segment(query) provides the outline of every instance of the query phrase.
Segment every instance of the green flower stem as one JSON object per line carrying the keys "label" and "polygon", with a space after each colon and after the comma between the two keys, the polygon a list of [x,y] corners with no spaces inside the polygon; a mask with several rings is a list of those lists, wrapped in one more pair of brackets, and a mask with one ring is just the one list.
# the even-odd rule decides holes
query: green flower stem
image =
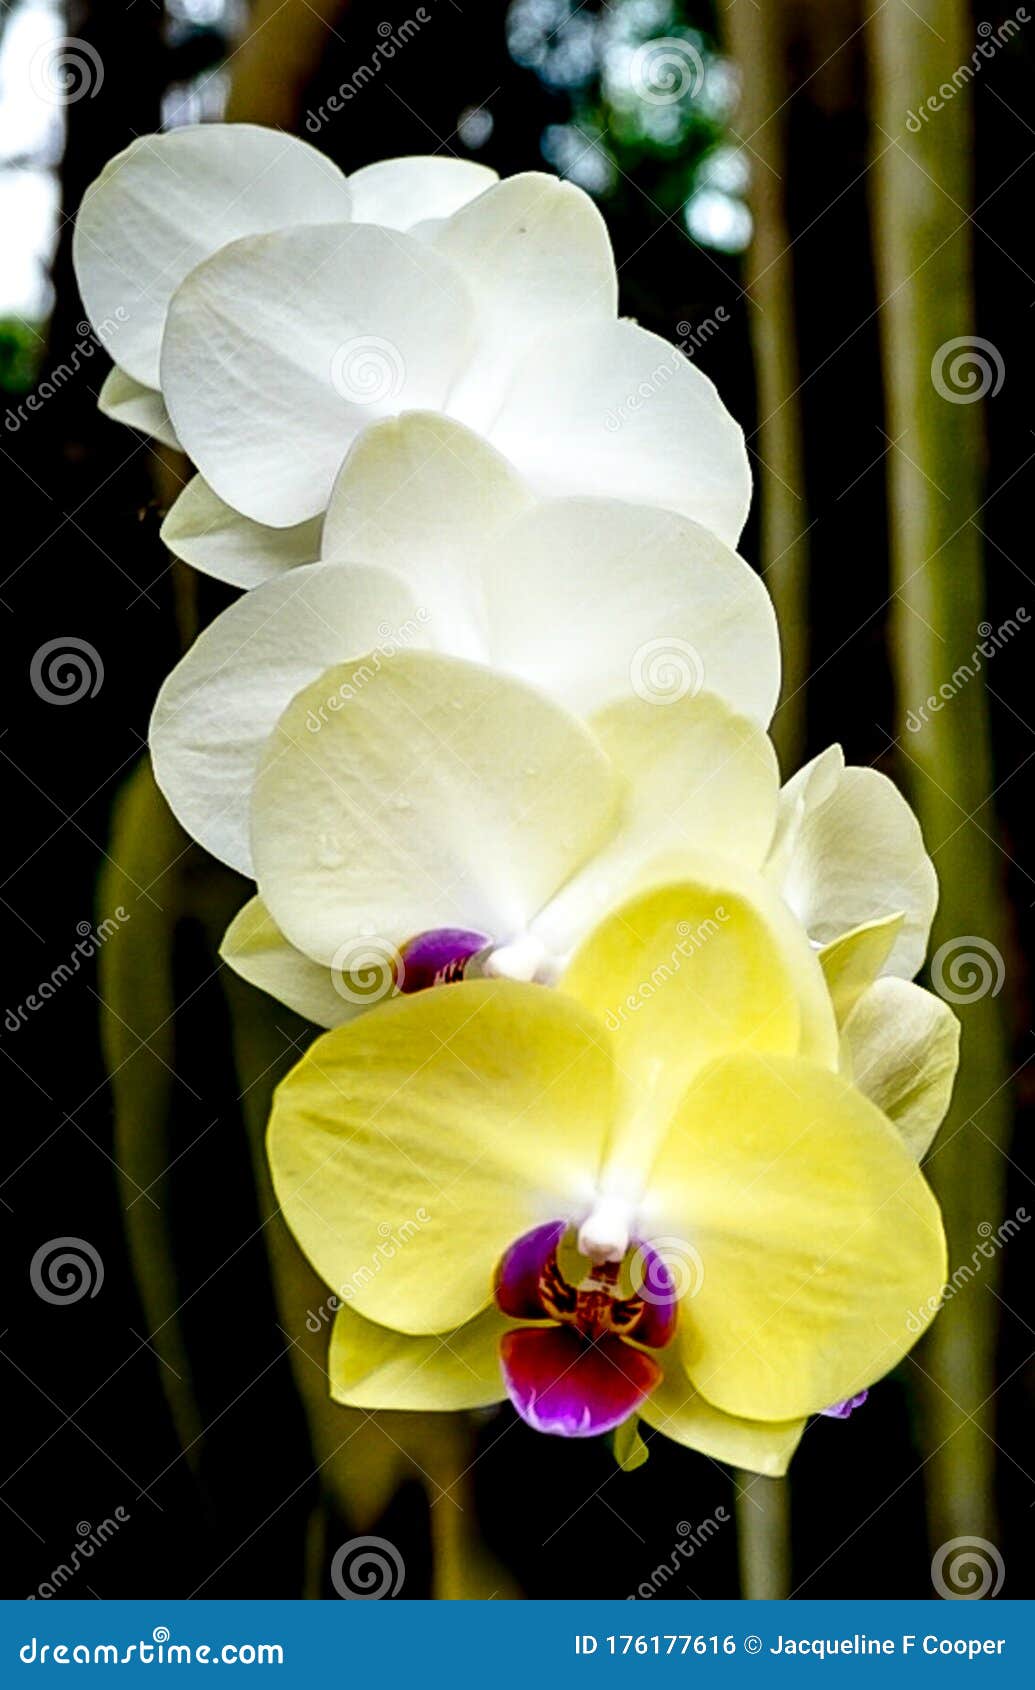
{"label": "green flower stem", "polygon": [[174,1145],[175,1064],[174,930],[181,913],[182,875],[178,867],[188,842],[156,789],[146,758],[123,787],[115,806],[110,853],[98,881],[98,920],[114,920],[123,909],[129,919],[99,952],[98,969],[101,992],[101,1036],[114,1104],[113,1151],[126,1218],[127,1242],[150,1343],[160,1357],[162,1382],[178,1436],[193,1468],[199,1460],[202,1419],[191,1380],[190,1360],[178,1313],[184,1296],[177,1273],[168,1176],[179,1155]]}
{"label": "green flower stem", "polygon": [[790,1486],[786,1479],[776,1479],[738,1470],[733,1475],[736,1489],[735,1511],[741,1596],[746,1599],[779,1600],[789,1597],[791,1580]]}
{"label": "green flower stem", "polygon": [[[910,786],[941,881],[941,905],[934,935],[933,984],[951,980],[951,954],[1002,958],[1004,925],[1000,885],[1004,861],[995,842],[991,798],[993,781],[986,696],[982,674],[976,674],[924,722],[917,714],[977,644],[984,606],[981,537],[976,521],[983,499],[981,406],[952,392],[945,345],[973,331],[970,224],[971,94],[964,89],[912,133],[906,119],[970,58],[976,41],[969,9],[961,0],[916,0],[913,18],[900,7],[874,7],[869,22],[874,157],[871,196],[887,399],[888,469],[891,533],[893,659],[901,721],[901,772]],[[993,1414],[994,1366],[998,1314],[995,1261],[988,1261],[963,1294],[946,1304],[916,1360],[925,1406],[922,1428],[932,1542],[970,1533],[995,1539]],[[994,1224],[1001,1213],[1010,1112],[1001,1000],[987,991],[959,1008],[963,1028],[962,1065],[953,1108],[927,1165],[945,1212],[951,1267],[971,1258],[982,1223]],[[950,946],[942,963],[936,949]]]}

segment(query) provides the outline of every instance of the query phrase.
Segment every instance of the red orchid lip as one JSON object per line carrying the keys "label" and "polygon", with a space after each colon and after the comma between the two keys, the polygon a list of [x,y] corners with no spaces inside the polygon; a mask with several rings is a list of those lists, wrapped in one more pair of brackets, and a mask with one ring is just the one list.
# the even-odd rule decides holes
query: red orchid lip
{"label": "red orchid lip", "polygon": [[502,1312],[518,1320],[554,1323],[510,1331],[500,1342],[501,1370],[509,1398],[523,1419],[537,1431],[572,1437],[596,1436],[616,1428],[658,1386],[663,1374],[658,1362],[637,1345],[663,1348],[673,1337],[677,1318],[676,1288],[661,1257],[646,1244],[635,1251],[642,1276],[642,1289],[625,1298],[617,1290],[620,1262],[597,1264],[578,1288],[563,1277],[557,1253],[569,1223],[555,1220],[531,1230],[513,1243],[501,1260],[496,1279],[496,1302]]}

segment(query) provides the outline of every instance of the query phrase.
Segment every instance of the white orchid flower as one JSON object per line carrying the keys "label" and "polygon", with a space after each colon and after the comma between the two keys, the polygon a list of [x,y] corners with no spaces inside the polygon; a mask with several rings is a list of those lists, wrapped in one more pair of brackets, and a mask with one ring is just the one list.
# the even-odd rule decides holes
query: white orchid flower
{"label": "white orchid flower", "polygon": [[[353,448],[334,489],[326,524],[326,541],[337,561],[288,570],[240,599],[207,628],[162,687],[151,727],[156,776],[180,821],[208,850],[245,874],[253,874],[249,821],[252,790],[267,740],[290,701],[331,666],[347,666],[353,692],[404,649],[427,649],[516,675],[581,718],[617,699],[711,690],[761,726],[769,722],[779,690],[779,644],[771,601],[756,573],[714,534],[678,514],[605,499],[538,499],[500,454],[464,426],[433,414],[418,413],[372,426]],[[326,716],[344,702],[333,697],[323,707]]]}
{"label": "white orchid flower", "polygon": [[87,314],[116,367],[101,390],[101,410],[170,444],[177,444],[160,391],[160,349],[171,298],[193,268],[232,240],[300,225],[340,225],[353,219],[403,231],[424,220],[446,218],[498,180],[495,172],[477,163],[437,156],[386,160],[346,176],[325,156],[307,143],[279,131],[250,124],[203,124],[140,137],[110,161],[84,195],[76,223],[73,248],[77,277]]}
{"label": "white orchid flower", "polygon": [[479,165],[436,158],[386,161],[348,178],[306,144],[261,128],[210,125],[142,139],[110,163],[85,196],[76,231],[76,265],[87,310],[120,369],[103,395],[106,410],[182,445],[202,476],[168,534],[249,523],[235,545],[271,553],[271,567],[314,558],[315,530],[350,442],[372,421],[412,409],[440,410],[483,433],[544,494],[598,493],[679,511],[735,544],[750,504],[750,474],[743,437],[708,379],[669,343],[617,315],[617,278],[607,230],[590,197],[573,185],[535,172],[497,181]]}
{"label": "white orchid flower", "polygon": [[[774,867],[782,798],[775,756],[764,730],[706,691],[663,704],[627,695],[591,713],[585,723],[525,681],[458,658],[400,651],[357,683],[354,666],[333,667],[293,698],[264,747],[251,800],[251,851],[258,893],[230,924],[221,954],[240,974],[321,1026],[341,1025],[389,997],[484,974],[554,985],[591,928],[644,888],[685,875],[748,898],[802,957],[797,990],[840,1051],[840,1068],[893,1121],[916,1160],[925,1152],[947,1108],[956,1064],[956,1021],[944,1003],[903,980],[879,978],[905,920],[884,895],[882,914],[824,947],[811,946]],[[667,966],[611,1011],[616,1024],[631,1018],[677,973],[689,971],[726,922],[729,901],[718,889],[698,930],[687,923],[669,935]],[[847,927],[857,891],[854,855],[837,842],[814,866],[831,895],[840,880]]]}

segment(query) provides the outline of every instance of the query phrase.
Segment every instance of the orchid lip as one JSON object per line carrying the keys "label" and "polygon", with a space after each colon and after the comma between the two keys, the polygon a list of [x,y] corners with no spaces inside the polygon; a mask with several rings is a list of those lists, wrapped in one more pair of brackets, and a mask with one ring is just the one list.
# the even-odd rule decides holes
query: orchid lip
{"label": "orchid lip", "polygon": [[427,929],[409,940],[399,949],[396,982],[399,993],[409,994],[471,978],[502,978],[524,983],[546,981],[549,960],[546,948],[533,934],[521,932],[502,944],[483,931],[448,927]]}
{"label": "orchid lip", "polygon": [[429,929],[409,940],[400,948],[396,982],[400,994],[411,994],[436,986],[452,983],[467,977],[479,960],[491,950],[493,942],[490,936],[480,931],[457,928]]}
{"label": "orchid lip", "polygon": [[[536,1430],[563,1436],[594,1436],[615,1429],[663,1378],[660,1364],[646,1351],[664,1348],[675,1334],[677,1290],[660,1257],[647,1245],[639,1245],[637,1254],[650,1259],[651,1296],[621,1294],[619,1278],[629,1242],[616,1259],[592,1261],[589,1275],[576,1286],[566,1277],[557,1255],[568,1228],[560,1219],[532,1229],[509,1247],[497,1270],[495,1294],[498,1309],[515,1320],[539,1323],[508,1332],[501,1341],[500,1364],[508,1396],[522,1418]],[[602,1204],[600,1235],[610,1211]]]}

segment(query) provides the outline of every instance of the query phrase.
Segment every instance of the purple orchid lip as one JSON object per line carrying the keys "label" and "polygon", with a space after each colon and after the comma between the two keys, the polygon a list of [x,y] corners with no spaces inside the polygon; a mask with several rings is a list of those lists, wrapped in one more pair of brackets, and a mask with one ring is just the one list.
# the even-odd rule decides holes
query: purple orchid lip
{"label": "purple orchid lip", "polygon": [[820,1411],[822,1416],[842,1420],[847,1420],[853,1412],[865,1403],[870,1393],[865,1388],[863,1391],[849,1398],[841,1400]]}
{"label": "purple orchid lip", "polygon": [[463,978],[465,968],[472,958],[492,945],[492,937],[478,931],[455,928],[440,928],[426,931],[414,937],[400,948],[397,984],[400,993],[411,994],[434,986],[452,983]]}
{"label": "purple orchid lip", "polygon": [[539,1225],[515,1241],[503,1256],[496,1274],[495,1297],[500,1311],[516,1320],[553,1323],[512,1330],[500,1342],[501,1369],[509,1398],[523,1419],[537,1431],[583,1438],[615,1429],[660,1382],[663,1372],[657,1361],[636,1345],[663,1348],[674,1336],[677,1314],[675,1286],[664,1262],[649,1246],[640,1246],[635,1258],[643,1288],[624,1298],[617,1291],[621,1262],[596,1263],[581,1286],[571,1285],[560,1269],[557,1253],[569,1223],[559,1220]]}

